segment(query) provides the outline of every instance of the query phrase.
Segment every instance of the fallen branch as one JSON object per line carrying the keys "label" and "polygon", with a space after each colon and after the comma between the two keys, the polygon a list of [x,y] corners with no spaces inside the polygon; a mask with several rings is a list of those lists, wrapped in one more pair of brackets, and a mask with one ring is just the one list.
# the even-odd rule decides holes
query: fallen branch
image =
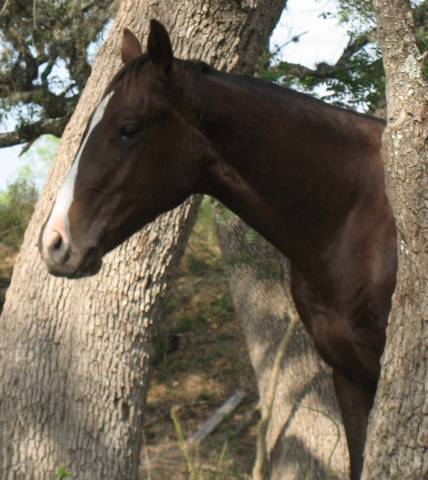
{"label": "fallen branch", "polygon": [[227,400],[214,414],[210,419],[203,424],[201,428],[188,439],[187,443],[192,444],[197,444],[203,441],[211,432],[215,430],[222,421],[236,409],[246,396],[246,393],[242,391],[238,391]]}
{"label": "fallen branch", "polygon": [[[206,405],[210,405],[210,402],[205,400],[204,401],[200,400],[202,401],[194,401],[186,404],[175,406],[174,409],[175,412],[181,411],[181,410],[197,406]],[[158,423],[158,422],[166,417],[170,417],[170,411],[167,411],[147,421],[143,426],[143,428],[148,428]]]}
{"label": "fallen branch", "polygon": [[259,408],[259,402],[256,402],[251,405],[248,412],[245,415],[243,420],[231,437],[233,439],[237,438],[244,434],[248,429],[248,428],[259,421],[254,417],[258,416]]}

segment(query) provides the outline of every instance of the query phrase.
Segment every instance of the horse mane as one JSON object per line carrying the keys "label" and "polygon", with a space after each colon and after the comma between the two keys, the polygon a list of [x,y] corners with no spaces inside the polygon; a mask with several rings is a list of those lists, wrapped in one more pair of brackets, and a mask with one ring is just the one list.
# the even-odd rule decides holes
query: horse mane
{"label": "horse mane", "polygon": [[180,60],[180,61],[183,65],[185,69],[189,70],[193,73],[200,74],[209,74],[215,72],[215,69],[213,68],[205,62],[201,60],[195,60],[191,59],[189,60]]}
{"label": "horse mane", "polygon": [[362,120],[372,121],[384,126],[386,122],[384,119],[374,116],[369,113],[363,113],[338,105],[332,104],[306,93],[297,91],[272,81],[260,79],[260,78],[246,74],[232,73],[228,73],[218,70],[206,65],[206,68],[200,70],[197,66],[194,71],[203,74],[208,73],[212,79],[214,79],[221,83],[231,85],[258,92],[259,94],[287,96],[291,102],[302,102],[306,105],[312,105],[315,109],[317,107],[346,114]]}
{"label": "horse mane", "polygon": [[[231,73],[227,73],[217,70],[202,60],[194,59],[181,59],[175,58],[174,62],[188,72],[189,72],[197,83],[199,76],[207,76],[219,82],[244,88],[245,89],[256,90],[267,95],[285,95],[289,97],[292,102],[303,102],[316,108],[320,108],[343,113],[362,120],[372,121],[385,126],[385,120],[379,118],[369,114],[360,113],[340,106],[329,104],[310,95],[290,89],[286,87],[270,81],[265,81],[255,77],[247,75]],[[131,93],[139,91],[140,83],[140,75],[141,69],[151,61],[147,53],[146,53],[125,64],[115,75],[107,88],[106,93],[112,90],[118,82],[124,81],[124,90]],[[195,87],[194,84],[190,89],[191,95],[197,97],[197,93],[191,89]]]}

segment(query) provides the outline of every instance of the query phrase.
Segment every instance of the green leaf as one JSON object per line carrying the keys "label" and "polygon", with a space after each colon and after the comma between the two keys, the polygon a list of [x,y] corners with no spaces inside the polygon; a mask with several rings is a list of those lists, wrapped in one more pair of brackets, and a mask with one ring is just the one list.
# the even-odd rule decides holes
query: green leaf
{"label": "green leaf", "polygon": [[65,469],[66,468],[62,466],[60,467],[59,467],[56,473],[57,476],[59,480],[62,480],[71,478],[71,474]]}

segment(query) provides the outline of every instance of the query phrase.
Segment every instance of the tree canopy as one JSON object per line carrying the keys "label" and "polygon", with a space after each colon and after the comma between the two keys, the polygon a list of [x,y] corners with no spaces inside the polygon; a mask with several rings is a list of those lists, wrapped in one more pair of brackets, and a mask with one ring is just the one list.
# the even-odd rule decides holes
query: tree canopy
{"label": "tree canopy", "polygon": [[[313,68],[285,61],[277,61],[268,54],[260,64],[259,75],[263,78],[288,86],[293,86],[313,94],[318,87],[323,87],[327,92],[322,99],[337,105],[366,111],[381,114],[385,106],[385,78],[382,62],[381,53],[376,41],[376,24],[371,0],[337,0],[335,11],[322,11],[321,18],[333,17],[346,27],[349,37],[348,43],[335,65],[324,62],[319,63]],[[428,48],[428,1],[414,2],[414,12],[418,42],[422,52]],[[428,68],[426,74],[428,78]]]}
{"label": "tree canopy", "polygon": [[[0,121],[3,125],[0,135],[0,148],[25,143],[29,146],[35,139],[44,134],[61,135],[76,105],[80,94],[91,71],[91,58],[95,45],[99,44],[116,9],[116,3],[103,0],[87,1],[66,0],[40,1],[10,0],[3,5],[0,17]],[[335,64],[321,62],[313,68],[277,59],[277,52],[267,52],[259,63],[258,75],[263,78],[287,86],[293,86],[310,93],[316,93],[319,86],[324,88],[323,99],[335,104],[372,112],[378,111],[385,106],[384,75],[380,52],[375,40],[375,23],[371,0],[337,0],[335,10],[323,11],[320,17],[333,17],[346,26],[349,36],[348,44]],[[428,0],[414,6],[418,40],[422,51],[426,50],[428,45]],[[291,41],[298,41],[298,36]]]}
{"label": "tree canopy", "polygon": [[0,123],[9,127],[0,133],[0,148],[26,142],[32,142],[42,134],[53,134],[60,137],[76,105],[80,94],[91,71],[91,45],[97,41],[114,13],[117,2],[102,0],[91,1],[61,0],[46,1],[11,0],[4,3],[0,17],[0,107]]}

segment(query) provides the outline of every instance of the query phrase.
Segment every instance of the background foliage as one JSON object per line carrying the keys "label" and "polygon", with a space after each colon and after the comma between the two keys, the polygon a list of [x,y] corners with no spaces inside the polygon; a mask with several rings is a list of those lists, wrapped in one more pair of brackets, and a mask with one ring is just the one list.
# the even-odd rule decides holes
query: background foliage
{"label": "background foliage", "polygon": [[15,181],[9,185],[8,189],[4,192],[0,192],[0,236],[2,244],[15,250],[18,249],[26,227],[34,208],[34,204],[37,198],[37,191],[27,169],[25,169]]}
{"label": "background foliage", "polygon": [[42,134],[61,135],[75,107],[80,94],[91,71],[91,53],[93,44],[99,42],[109,21],[113,17],[117,2],[102,0],[91,1],[63,0],[9,0],[4,3],[0,18],[0,123],[14,125],[9,131],[0,133],[0,147],[33,141]]}
{"label": "background foliage", "polygon": [[[336,105],[374,114],[383,117],[385,106],[385,82],[380,50],[375,39],[376,31],[375,19],[371,0],[338,0],[334,3],[329,2],[334,9],[323,11],[319,18],[335,18],[341,24],[346,27],[349,37],[348,44],[335,64],[320,62],[313,69],[299,64],[279,60],[280,52],[267,52],[259,64],[258,75],[262,78],[279,83],[285,86],[290,86],[317,96],[321,95],[324,100]],[[421,51],[426,51],[428,44],[428,1],[414,2],[414,12],[419,44]],[[298,42],[298,37],[293,40]],[[323,0],[317,0],[320,4]],[[426,72],[428,78],[428,68]]]}
{"label": "background foliage", "polygon": [[[0,17],[0,123],[3,127],[0,131],[0,148],[23,143],[30,145],[38,136],[48,133],[61,136],[90,73],[94,53],[108,29],[118,4],[105,0],[40,0],[36,1],[20,0],[9,0],[4,3]],[[323,99],[332,103],[365,111],[382,113],[384,105],[384,74],[379,50],[375,41],[375,24],[371,0],[338,0],[327,4],[319,19],[333,17],[348,29],[349,43],[335,65],[322,62],[311,68],[302,65],[279,60],[281,51],[267,52],[259,63],[257,74],[262,78],[318,95],[322,92]],[[416,2],[414,10],[420,47],[424,51],[428,45],[428,0]],[[299,41],[299,37],[294,37],[290,41]]]}

